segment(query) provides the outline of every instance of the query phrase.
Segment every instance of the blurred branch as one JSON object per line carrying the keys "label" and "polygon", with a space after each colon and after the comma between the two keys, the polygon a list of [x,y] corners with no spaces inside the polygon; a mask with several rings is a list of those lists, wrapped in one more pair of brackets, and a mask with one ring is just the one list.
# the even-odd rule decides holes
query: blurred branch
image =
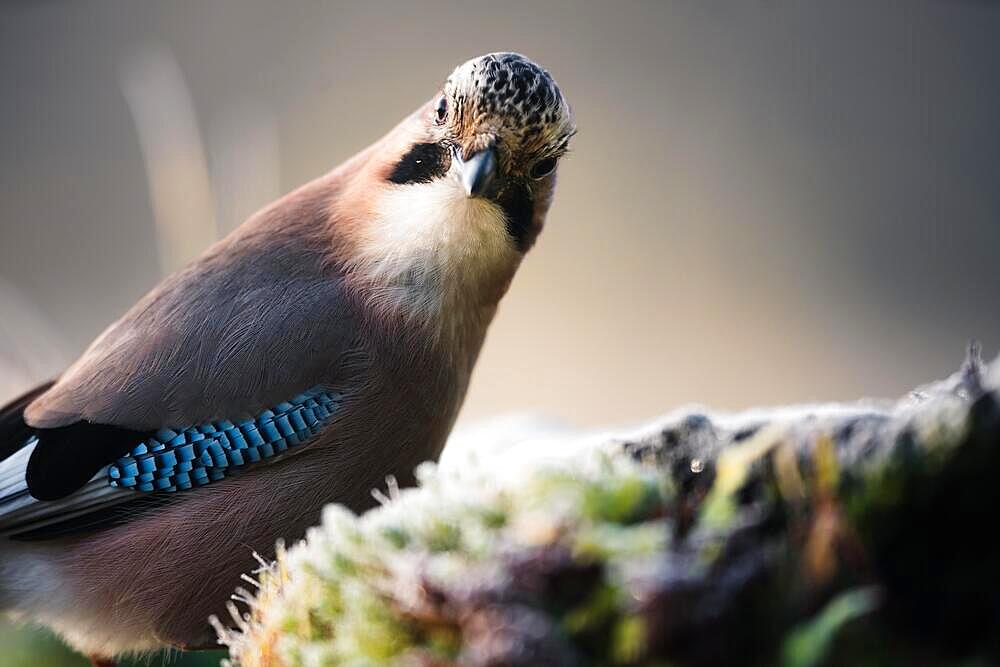
{"label": "blurred branch", "polygon": [[121,87],[134,121],[144,160],[157,230],[161,268],[166,274],[196,257],[218,237],[208,168],[192,99],[180,68],[171,52],[164,47],[148,46],[128,59],[121,69]]}

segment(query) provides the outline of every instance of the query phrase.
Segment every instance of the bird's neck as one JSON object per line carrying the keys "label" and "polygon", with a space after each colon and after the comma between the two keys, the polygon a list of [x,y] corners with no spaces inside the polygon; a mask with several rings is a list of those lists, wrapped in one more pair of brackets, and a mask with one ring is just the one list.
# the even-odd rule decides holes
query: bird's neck
{"label": "bird's neck", "polygon": [[390,318],[401,318],[450,344],[466,341],[462,345],[478,347],[500,299],[505,292],[521,258],[507,236],[504,215],[499,207],[485,199],[469,198],[455,179],[444,178],[429,182],[402,186],[386,184],[369,205],[369,215],[353,228],[351,257],[346,266],[346,273],[368,301],[368,306]]}

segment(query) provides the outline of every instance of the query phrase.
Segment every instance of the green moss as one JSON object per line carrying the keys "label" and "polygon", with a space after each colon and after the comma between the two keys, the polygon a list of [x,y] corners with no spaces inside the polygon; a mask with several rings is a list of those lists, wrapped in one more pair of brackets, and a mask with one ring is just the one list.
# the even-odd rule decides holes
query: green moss
{"label": "green moss", "polygon": [[783,643],[782,654],[782,667],[819,667],[830,653],[830,648],[842,627],[847,623],[873,611],[878,605],[878,593],[872,589],[857,589],[842,593],[833,600],[815,617],[793,629]]}
{"label": "green moss", "polygon": [[970,401],[948,388],[922,404],[903,403],[895,413],[847,409],[822,418],[807,411],[796,421],[784,414],[762,427],[756,414],[750,428],[712,428],[707,416],[681,420],[640,446],[601,449],[558,466],[525,466],[516,480],[494,475],[488,463],[445,475],[428,465],[419,471],[422,486],[361,517],[330,507],[320,528],[287,555],[288,578],[265,574],[261,603],[246,635],[229,638],[234,659],[250,664],[276,636],[284,665],[441,665],[488,664],[517,666],[590,664],[600,667],[712,667],[735,664],[751,667],[916,664],[932,667],[986,664],[1000,656],[1000,613],[991,602],[1000,596],[995,564],[1000,554],[990,531],[1000,492],[992,476],[1000,467],[1000,405],[992,393]]}

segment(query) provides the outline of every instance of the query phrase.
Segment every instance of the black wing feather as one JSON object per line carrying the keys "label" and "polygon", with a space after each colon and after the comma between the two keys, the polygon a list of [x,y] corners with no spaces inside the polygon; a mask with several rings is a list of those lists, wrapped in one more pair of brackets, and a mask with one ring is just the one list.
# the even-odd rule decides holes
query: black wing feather
{"label": "black wing feather", "polygon": [[23,448],[34,435],[38,442],[28,461],[25,477],[31,496],[39,500],[55,500],[68,496],[83,486],[104,466],[109,464],[152,435],[152,432],[137,431],[115,426],[80,421],[63,427],[48,429],[33,428],[24,421],[24,413],[27,407],[54,384],[54,380],[42,384],[21,395],[0,409],[0,462]]}
{"label": "black wing feather", "polygon": [[25,478],[30,494],[38,500],[49,501],[66,497],[84,486],[102,467],[111,463],[154,434],[153,431],[137,431],[116,426],[79,421],[63,427],[48,429],[32,429],[39,440],[27,463]]}

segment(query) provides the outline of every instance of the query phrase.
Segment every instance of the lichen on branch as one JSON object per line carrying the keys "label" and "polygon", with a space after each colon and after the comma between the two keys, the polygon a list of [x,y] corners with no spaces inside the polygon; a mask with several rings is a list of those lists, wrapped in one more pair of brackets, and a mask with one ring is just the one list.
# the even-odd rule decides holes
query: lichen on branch
{"label": "lichen on branch", "polygon": [[963,368],[949,379],[914,391],[899,401],[785,408],[730,414],[682,410],[631,433],[584,434],[527,428],[504,431],[499,446],[483,443],[485,430],[453,447],[441,465],[424,464],[418,488],[381,492],[382,506],[359,517],[338,506],[327,507],[320,525],[256,574],[259,590],[238,592],[249,611],[234,610],[233,628],[214,621],[233,663],[247,667],[314,665],[420,665],[430,667],[544,665],[776,665],[806,667],[822,665],[993,664],[1000,658],[1000,587],[995,572],[1000,552],[990,526],[1000,503],[1000,362],[988,368],[972,353]]}

